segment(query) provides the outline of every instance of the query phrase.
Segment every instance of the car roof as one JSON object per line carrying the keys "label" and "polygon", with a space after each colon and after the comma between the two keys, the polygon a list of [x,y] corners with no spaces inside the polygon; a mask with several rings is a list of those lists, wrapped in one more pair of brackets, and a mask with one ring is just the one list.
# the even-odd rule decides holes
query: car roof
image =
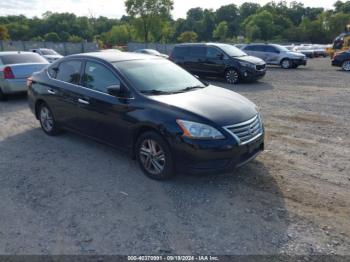
{"label": "car roof", "polygon": [[18,55],[23,54],[33,54],[33,52],[23,51],[3,51],[5,52],[0,52],[0,56],[7,55],[11,55],[20,54]]}
{"label": "car roof", "polygon": [[72,55],[71,55],[66,58],[75,58],[73,57],[80,58],[95,58],[104,60],[108,62],[117,62],[135,60],[142,60],[157,59],[161,59],[147,55],[138,53],[126,52],[114,52],[116,53],[110,52],[90,52],[92,53],[87,53]]}
{"label": "car roof", "polygon": [[181,47],[196,46],[217,46],[224,45],[228,45],[230,44],[222,43],[214,43],[208,42],[210,43],[184,43],[175,45],[175,47]]}

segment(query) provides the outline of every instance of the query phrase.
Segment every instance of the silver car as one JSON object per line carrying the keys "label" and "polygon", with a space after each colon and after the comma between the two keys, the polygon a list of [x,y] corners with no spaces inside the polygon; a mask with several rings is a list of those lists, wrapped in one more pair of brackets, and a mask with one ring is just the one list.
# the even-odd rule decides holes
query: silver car
{"label": "silver car", "polygon": [[27,91],[26,85],[27,79],[32,73],[40,70],[48,65],[48,61],[39,55],[31,52],[0,52],[0,100],[5,100],[8,94]]}
{"label": "silver car", "polygon": [[307,59],[305,55],[300,53],[294,52],[289,50],[285,47],[280,45],[274,44],[250,44],[243,47],[242,48],[243,51],[252,56],[258,57],[264,60],[267,64],[274,65],[280,65],[282,68],[287,69],[292,68],[296,68],[301,65],[307,65]]}
{"label": "silver car", "polygon": [[52,49],[42,48],[39,48],[35,49],[30,49],[30,51],[38,54],[45,58],[49,63],[52,63],[57,60],[63,57],[63,56],[58,53],[54,50]]}

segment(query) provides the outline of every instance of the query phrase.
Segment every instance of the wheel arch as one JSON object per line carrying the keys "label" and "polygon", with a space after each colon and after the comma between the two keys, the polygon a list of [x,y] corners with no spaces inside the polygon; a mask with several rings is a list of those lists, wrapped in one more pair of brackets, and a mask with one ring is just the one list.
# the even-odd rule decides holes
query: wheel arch
{"label": "wheel arch", "polygon": [[41,105],[46,103],[43,99],[39,99],[35,101],[35,105],[34,110],[35,108],[35,113],[36,119],[39,119],[39,109]]}

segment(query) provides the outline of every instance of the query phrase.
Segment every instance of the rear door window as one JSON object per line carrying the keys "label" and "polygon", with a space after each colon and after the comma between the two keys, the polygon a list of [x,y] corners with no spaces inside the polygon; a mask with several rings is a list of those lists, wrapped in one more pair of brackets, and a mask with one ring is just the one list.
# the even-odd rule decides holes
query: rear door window
{"label": "rear door window", "polygon": [[77,85],[81,84],[80,83],[80,78],[82,62],[78,60],[70,60],[72,61],[67,61],[60,63],[60,64],[56,70],[56,79],[65,82]]}
{"label": "rear door window", "polygon": [[19,54],[15,54],[5,55],[1,56],[2,63],[5,65],[10,64],[14,64],[33,63],[47,63],[47,62],[44,58],[37,54],[33,53],[17,53]]}
{"label": "rear door window", "polygon": [[206,57],[207,48],[204,46],[192,46],[194,47],[189,47],[189,56],[193,58],[202,58]]}
{"label": "rear door window", "polygon": [[173,57],[176,58],[183,58],[187,56],[188,52],[188,48],[186,47],[175,47],[173,51]]}

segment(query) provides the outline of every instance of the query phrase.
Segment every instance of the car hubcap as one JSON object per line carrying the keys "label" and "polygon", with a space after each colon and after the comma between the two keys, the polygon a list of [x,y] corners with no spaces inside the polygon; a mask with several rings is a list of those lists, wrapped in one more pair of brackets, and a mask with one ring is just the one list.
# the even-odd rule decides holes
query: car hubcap
{"label": "car hubcap", "polygon": [[52,130],[53,126],[53,119],[51,113],[47,107],[42,107],[41,111],[40,112],[40,119],[43,127],[45,131],[50,132]]}
{"label": "car hubcap", "polygon": [[144,167],[148,172],[152,174],[159,175],[164,169],[166,161],[165,160],[165,155],[163,150],[159,144],[155,141],[151,139],[146,139],[148,140],[144,140],[142,144],[139,152],[141,161]]}
{"label": "car hubcap", "polygon": [[343,68],[345,71],[350,71],[350,61],[346,61],[345,63],[344,61]]}
{"label": "car hubcap", "polygon": [[233,84],[238,82],[239,75],[238,74],[235,70],[231,70],[227,72],[226,75],[226,79],[228,83]]}
{"label": "car hubcap", "polygon": [[288,60],[284,60],[282,63],[283,68],[289,68],[290,64]]}

